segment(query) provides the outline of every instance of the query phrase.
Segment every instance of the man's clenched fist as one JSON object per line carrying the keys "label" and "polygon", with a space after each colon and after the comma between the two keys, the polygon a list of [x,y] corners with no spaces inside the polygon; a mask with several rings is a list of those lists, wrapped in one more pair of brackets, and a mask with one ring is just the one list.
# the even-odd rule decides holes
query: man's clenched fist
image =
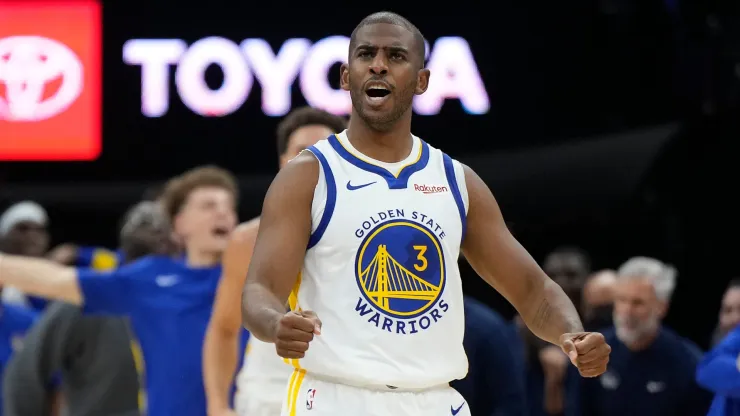
{"label": "man's clenched fist", "polygon": [[572,364],[577,367],[582,377],[597,377],[605,372],[609,361],[609,357],[611,350],[610,346],[606,342],[604,337],[601,333],[591,332],[581,332],[563,334],[560,339],[560,344],[562,349],[568,356]]}
{"label": "man's clenched fist", "polygon": [[292,359],[303,358],[309,347],[309,342],[313,340],[314,335],[320,335],[321,327],[321,322],[313,311],[302,311],[300,312],[288,312],[277,322],[275,346],[277,353],[280,357]]}

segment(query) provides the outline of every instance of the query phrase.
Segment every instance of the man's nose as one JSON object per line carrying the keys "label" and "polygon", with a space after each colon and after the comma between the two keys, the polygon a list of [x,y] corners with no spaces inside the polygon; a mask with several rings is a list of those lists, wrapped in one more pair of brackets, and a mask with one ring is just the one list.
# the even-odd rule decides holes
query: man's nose
{"label": "man's nose", "polygon": [[386,60],[382,53],[378,53],[373,60],[370,66],[370,71],[375,75],[383,75],[387,74],[388,68]]}

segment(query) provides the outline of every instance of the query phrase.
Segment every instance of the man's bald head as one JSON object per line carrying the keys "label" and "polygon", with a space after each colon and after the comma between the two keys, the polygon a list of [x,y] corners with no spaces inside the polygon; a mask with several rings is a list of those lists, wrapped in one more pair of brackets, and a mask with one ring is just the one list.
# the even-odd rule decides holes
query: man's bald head
{"label": "man's bald head", "polygon": [[614,289],[617,279],[616,271],[612,270],[602,270],[590,275],[586,280],[583,291],[583,300],[585,306],[600,306],[613,303]]}
{"label": "man's bald head", "polygon": [[582,311],[584,322],[584,327],[588,330],[600,330],[612,326],[613,305],[617,280],[617,273],[613,270],[602,270],[588,276],[585,282],[583,290]]}
{"label": "man's bald head", "polygon": [[586,283],[583,287],[583,298],[584,302],[597,304],[606,303],[603,299],[607,299],[610,304],[614,297],[614,286],[617,282],[617,273],[613,270],[602,270],[593,274],[586,279]]}
{"label": "man's bald head", "polygon": [[386,11],[382,11],[370,15],[366,17],[356,26],[351,35],[349,49],[350,57],[356,46],[356,36],[358,31],[365,26],[376,24],[389,24],[402,27],[412,33],[414,37],[414,54],[417,56],[419,68],[423,68],[425,61],[425,52],[426,47],[424,38],[420,30],[407,19],[395,13]]}

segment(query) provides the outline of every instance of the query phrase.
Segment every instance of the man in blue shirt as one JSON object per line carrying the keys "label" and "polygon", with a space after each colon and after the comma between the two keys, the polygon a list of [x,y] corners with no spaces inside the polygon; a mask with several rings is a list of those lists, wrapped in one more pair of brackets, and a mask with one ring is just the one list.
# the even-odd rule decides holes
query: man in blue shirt
{"label": "man in blue shirt", "polygon": [[[139,389],[142,368],[137,368],[141,350],[136,340],[132,338],[128,318],[81,315],[79,306],[57,301],[48,307],[36,325],[27,333],[23,350],[14,355],[3,374],[5,403],[4,414],[8,416],[44,415],[50,407],[48,388],[49,381],[55,373],[60,373],[60,388],[68,414],[74,416],[122,416],[139,415],[145,396]],[[124,218],[119,237],[122,259],[130,263],[148,254],[171,254],[169,240],[171,233],[168,222],[160,205],[150,201],[143,201],[131,208]]]}
{"label": "man in blue shirt", "polygon": [[220,258],[237,220],[236,215],[237,186],[231,174],[216,167],[201,167],[188,172],[170,182],[165,190],[162,202],[178,238],[182,241],[186,255],[185,259],[174,259],[169,256],[151,256],[107,273],[103,273],[66,267],[44,260],[2,255],[0,259],[0,283],[10,283],[29,293],[81,305],[85,313],[124,315],[130,316],[134,332],[141,345],[145,363],[148,414],[152,416],[201,416],[207,413],[201,369],[202,342],[210,315],[220,272]]}
{"label": "man in blue shirt", "polygon": [[704,356],[697,369],[696,380],[701,386],[715,393],[714,399],[708,416],[740,416],[740,327],[735,327],[720,343]]}
{"label": "man in blue shirt", "polygon": [[740,277],[730,281],[722,297],[718,320],[718,324],[712,335],[711,343],[712,347],[718,345],[724,338],[731,331],[740,324]]}
{"label": "man in blue shirt", "polygon": [[614,328],[605,332],[604,336],[612,347],[611,359],[607,371],[598,378],[581,380],[581,415],[588,416],[705,416],[708,409],[709,395],[694,382],[694,374],[701,353],[694,344],[662,326],[661,322],[666,313],[676,282],[676,270],[652,258],[636,257],[626,262],[618,271],[617,281],[614,287]]}
{"label": "man in blue shirt", "polygon": [[464,301],[465,323],[464,348],[469,360],[469,372],[463,380],[455,380],[451,384],[465,399],[472,415],[487,416],[518,416],[526,414],[526,395],[524,385],[524,367],[523,356],[513,349],[521,345],[513,328],[508,325],[500,315],[482,303],[466,295]]}

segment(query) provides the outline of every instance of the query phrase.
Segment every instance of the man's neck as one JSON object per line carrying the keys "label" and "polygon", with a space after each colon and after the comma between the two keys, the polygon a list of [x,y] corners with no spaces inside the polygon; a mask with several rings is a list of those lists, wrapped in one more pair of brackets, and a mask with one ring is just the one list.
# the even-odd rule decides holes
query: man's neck
{"label": "man's neck", "polygon": [[187,249],[186,252],[187,266],[195,268],[200,268],[213,267],[219,264],[221,260],[221,254],[192,249]]}
{"label": "man's neck", "polygon": [[353,147],[363,154],[373,159],[384,162],[393,163],[401,161],[408,157],[413,146],[413,142],[410,130],[410,117],[405,116],[400,119],[387,131],[378,131],[373,129],[358,115],[353,112],[347,131],[347,136]]}

